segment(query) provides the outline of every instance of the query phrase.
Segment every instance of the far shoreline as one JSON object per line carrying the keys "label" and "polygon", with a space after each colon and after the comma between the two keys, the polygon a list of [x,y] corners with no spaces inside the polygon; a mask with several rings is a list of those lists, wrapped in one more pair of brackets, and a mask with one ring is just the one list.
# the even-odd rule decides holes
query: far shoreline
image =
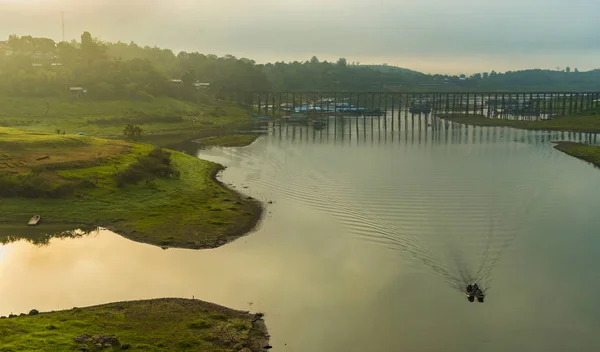
{"label": "far shoreline", "polygon": [[[449,115],[440,115],[438,118],[451,122],[467,125],[482,127],[508,127],[517,129],[539,131],[565,132],[588,133],[600,133],[600,120],[592,116],[588,116],[559,117],[555,119],[539,121],[516,120],[504,119],[494,119],[481,115],[459,115],[455,116]],[[597,123],[595,124],[589,124],[590,121]]]}
{"label": "far shoreline", "polygon": [[[481,115],[438,116],[441,119],[455,123],[481,127],[508,127],[522,130],[554,132],[563,133],[585,133],[600,134],[600,120],[594,112],[589,116],[567,116],[545,121],[531,121],[496,119],[491,119]],[[586,162],[594,166],[595,168],[600,169],[600,146],[587,144],[578,142],[562,141],[551,141],[555,144],[553,148],[570,156]]]}

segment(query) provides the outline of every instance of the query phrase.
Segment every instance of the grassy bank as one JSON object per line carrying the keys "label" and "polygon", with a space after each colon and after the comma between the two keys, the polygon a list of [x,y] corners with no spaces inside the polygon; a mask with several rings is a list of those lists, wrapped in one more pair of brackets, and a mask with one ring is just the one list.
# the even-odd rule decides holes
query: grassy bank
{"label": "grassy bank", "polygon": [[232,134],[234,135],[217,136],[204,138],[197,140],[198,143],[205,146],[212,146],[235,147],[241,147],[246,146],[252,143],[259,137],[258,135],[242,134]]}
{"label": "grassy bank", "polygon": [[236,351],[253,352],[264,351],[263,347],[268,345],[267,331],[261,316],[233,310],[198,300],[176,299],[157,299],[153,300],[113,303],[104,305],[48,313],[20,316],[0,320],[0,351],[95,351],[99,350],[168,351]]}
{"label": "grassy bank", "polygon": [[554,148],[564,153],[577,158],[588,162],[599,168],[600,168],[600,146],[595,146],[572,142],[557,142]]}
{"label": "grassy bank", "polygon": [[122,100],[97,101],[84,99],[80,100],[53,98],[0,98],[0,126],[18,128],[38,132],[75,134],[81,132],[91,136],[107,138],[123,138],[124,127],[128,124],[140,126],[144,132],[144,139],[150,143],[162,146],[201,137],[218,135],[242,128],[250,122],[247,111],[235,105],[216,101],[209,104],[196,104],[169,98],[158,98],[148,101]]}
{"label": "grassy bank", "polygon": [[529,130],[572,131],[579,132],[600,133],[600,111],[589,111],[591,112],[573,115],[556,117],[550,120],[540,121],[524,121],[497,119],[489,119],[482,115],[473,115],[439,116],[447,120],[463,124],[478,126],[503,127],[505,126],[510,127]]}
{"label": "grassy bank", "polygon": [[[260,217],[261,211],[260,204],[223,187],[214,177],[221,167],[217,164],[195,158],[179,152],[161,150],[149,145],[81,136],[38,133],[0,127],[0,176],[1,189],[0,225],[6,235],[2,240],[8,242],[10,236],[25,236],[31,240],[48,238],[40,234],[56,230],[56,226],[65,226],[64,230],[80,227],[88,228],[98,225],[109,228],[133,240],[166,247],[207,248],[221,245],[252,229]],[[35,232],[20,230],[33,214],[41,214],[42,220]],[[18,229],[9,233],[8,228]],[[46,232],[45,225],[52,229]]]}

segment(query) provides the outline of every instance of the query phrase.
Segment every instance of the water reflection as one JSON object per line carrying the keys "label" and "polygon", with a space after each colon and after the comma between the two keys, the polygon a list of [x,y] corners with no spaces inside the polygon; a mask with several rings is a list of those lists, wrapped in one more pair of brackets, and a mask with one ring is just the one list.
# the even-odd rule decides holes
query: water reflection
{"label": "water reflection", "polygon": [[100,229],[96,226],[80,226],[74,230],[72,225],[39,225],[34,227],[20,226],[9,226],[0,228],[0,244],[4,245],[19,241],[25,241],[38,246],[47,246],[52,238],[70,238],[72,239],[82,237],[98,231]]}
{"label": "water reflection", "polygon": [[[552,133],[528,132],[509,129],[455,128],[451,125],[434,130],[411,130],[389,133],[353,135],[342,141],[340,134],[313,131],[311,127],[296,126],[295,132],[274,129],[247,148],[227,148],[198,151],[198,155],[229,166],[221,179],[256,198],[274,200],[259,231],[218,249],[199,251],[160,248],[133,242],[105,230],[78,238],[52,239],[43,248],[21,241],[0,246],[0,314],[91,305],[110,301],[171,296],[200,298],[239,309],[265,312],[275,351],[462,351],[473,348],[489,351],[523,350],[534,351],[597,350],[600,346],[600,306],[595,302],[600,290],[595,271],[600,244],[596,231],[600,223],[596,213],[600,191],[599,171],[551,148]],[[486,304],[471,304],[447,283],[446,276],[431,269],[436,266],[454,276],[463,265],[478,273],[484,254],[493,265],[491,288]],[[586,287],[573,297],[573,287]]]}
{"label": "water reflection", "polygon": [[[297,142],[303,142],[328,143],[334,141],[339,144],[356,145],[363,143],[386,142],[391,143],[401,141],[419,144],[432,144],[437,143],[464,144],[495,143],[499,141],[517,141],[525,143],[543,143],[549,141],[568,141],[598,144],[598,134],[594,133],[554,131],[529,131],[516,129],[508,127],[492,127],[470,126],[430,117],[417,115],[413,118],[404,119],[392,129],[389,115],[387,119],[381,118],[329,118],[325,127],[316,128],[309,124],[281,123],[277,122],[264,124],[272,135],[278,136],[282,140]],[[388,124],[384,126],[382,122],[387,120]]]}

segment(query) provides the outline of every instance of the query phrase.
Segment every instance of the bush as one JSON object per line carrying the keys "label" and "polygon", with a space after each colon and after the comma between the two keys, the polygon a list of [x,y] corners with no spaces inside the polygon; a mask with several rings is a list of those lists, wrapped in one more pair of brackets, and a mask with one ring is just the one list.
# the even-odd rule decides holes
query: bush
{"label": "bush", "polygon": [[140,137],[143,133],[143,129],[139,126],[135,126],[131,124],[127,124],[124,130],[124,135],[128,137],[129,138],[136,139]]}
{"label": "bush", "polygon": [[228,113],[224,110],[218,107],[215,107],[211,112],[210,110],[209,115],[215,117],[220,117],[228,115],[226,114]]}
{"label": "bush", "polygon": [[214,314],[209,317],[215,320],[225,321],[229,319],[228,318],[226,315],[222,314]]}
{"label": "bush", "polygon": [[135,184],[143,180],[150,181],[157,178],[179,177],[179,172],[172,167],[171,162],[171,154],[160,148],[154,148],[148,155],[139,157],[139,159],[127,168],[116,175],[117,181],[117,185],[121,187],[127,184]]}
{"label": "bush", "polygon": [[198,320],[189,324],[188,327],[192,329],[206,329],[211,327],[212,325],[211,323],[204,320]]}
{"label": "bush", "polygon": [[0,197],[13,197],[36,198],[59,198],[68,196],[74,193],[77,189],[86,188],[92,188],[96,186],[88,180],[82,180],[74,182],[69,182],[58,184],[48,181],[41,172],[35,171],[31,173],[20,175],[0,174]]}

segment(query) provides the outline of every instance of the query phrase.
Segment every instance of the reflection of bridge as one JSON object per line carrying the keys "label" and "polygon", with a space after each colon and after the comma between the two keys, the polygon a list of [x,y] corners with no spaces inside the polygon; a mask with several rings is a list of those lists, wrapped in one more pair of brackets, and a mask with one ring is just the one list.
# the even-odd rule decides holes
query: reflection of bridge
{"label": "reflection of bridge", "polygon": [[598,134],[590,133],[559,131],[532,131],[516,129],[509,127],[492,127],[470,126],[452,122],[437,117],[417,116],[412,119],[403,119],[403,122],[397,125],[395,130],[386,130],[382,121],[391,119],[391,114],[384,118],[366,118],[358,116],[344,119],[332,117],[328,123],[319,127],[308,124],[280,123],[280,121],[266,122],[267,134],[272,138],[311,143],[334,142],[344,144],[356,144],[376,142],[394,143],[400,141],[404,142],[434,144],[438,143],[453,144],[482,144],[518,141],[528,143],[545,143],[559,140],[563,141],[584,142],[590,144],[598,144]]}
{"label": "reflection of bridge", "polygon": [[292,114],[300,115],[300,119],[317,119],[329,116],[390,116],[392,125],[397,120],[423,114],[446,115],[478,115],[490,118],[538,120],[580,112],[600,107],[600,92],[532,92],[528,93],[470,92],[415,93],[371,92],[253,92],[249,93],[232,94],[231,98],[239,103],[253,107],[259,116],[265,118],[277,118],[288,117]]}

